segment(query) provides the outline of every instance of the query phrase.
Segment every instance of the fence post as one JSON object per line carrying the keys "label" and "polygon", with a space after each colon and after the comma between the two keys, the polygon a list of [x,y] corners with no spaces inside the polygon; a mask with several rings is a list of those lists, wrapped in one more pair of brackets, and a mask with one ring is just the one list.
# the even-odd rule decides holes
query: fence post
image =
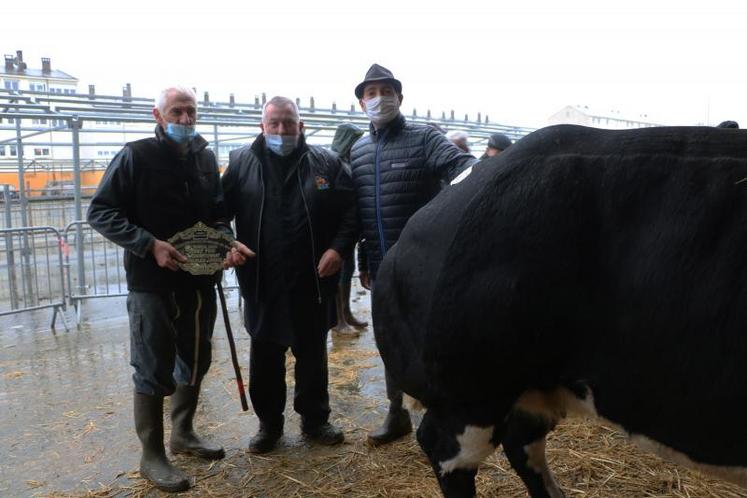
{"label": "fence post", "polygon": [[[28,222],[27,213],[28,207],[28,203],[25,185],[25,173],[23,147],[23,140],[21,128],[21,119],[15,119],[16,131],[16,151],[18,168],[19,196],[21,221],[22,227],[28,227]],[[28,298],[33,305],[35,301],[33,290],[33,284],[31,276],[31,264],[30,259],[31,249],[29,245],[28,235],[25,231],[22,238],[22,244],[21,253],[23,260],[23,273],[22,277],[24,288],[24,301]]]}
{"label": "fence post", "polygon": [[[17,281],[15,271],[15,258],[13,246],[13,239],[11,234],[7,233],[5,237],[5,243],[7,256],[9,291],[11,303],[11,309],[18,309]],[[9,185],[5,184],[3,194],[4,199],[5,221],[6,228],[12,228],[11,196],[10,194]]]}
{"label": "fence post", "polygon": [[[83,219],[81,196],[80,148],[80,139],[79,135],[82,122],[77,116],[71,119],[69,123],[72,133],[73,171],[75,187],[74,201],[75,205],[75,215],[76,221],[82,221]],[[86,294],[86,280],[84,260],[83,233],[82,226],[78,222],[76,232],[76,242],[78,285],[79,294]]]}

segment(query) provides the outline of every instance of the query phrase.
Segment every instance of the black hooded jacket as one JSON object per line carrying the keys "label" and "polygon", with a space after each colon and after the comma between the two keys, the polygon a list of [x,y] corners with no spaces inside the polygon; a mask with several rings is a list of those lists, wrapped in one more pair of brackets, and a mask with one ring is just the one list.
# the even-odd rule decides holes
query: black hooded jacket
{"label": "black hooded jacket", "polygon": [[[349,175],[337,155],[320,147],[305,144],[302,137],[299,146],[297,167],[295,173],[302,197],[307,225],[304,229],[309,231],[311,238],[310,247],[298,247],[297,251],[306,251],[309,255],[308,264],[315,277],[316,296],[319,300],[334,295],[339,279],[338,275],[319,279],[316,268],[323,253],[328,249],[334,249],[343,256],[351,250],[357,235],[356,211],[352,183]],[[247,260],[246,264],[236,269],[243,297],[251,302],[262,303],[263,299],[260,274],[263,270],[263,262],[266,258],[262,251],[263,245],[260,239],[263,223],[276,223],[277,220],[265,219],[263,209],[265,205],[265,180],[263,176],[263,164],[265,160],[266,148],[264,136],[260,134],[252,144],[231,152],[228,167],[223,176],[222,181],[229,216],[234,217],[238,240],[257,253],[257,257]],[[273,278],[269,274],[261,278]]]}

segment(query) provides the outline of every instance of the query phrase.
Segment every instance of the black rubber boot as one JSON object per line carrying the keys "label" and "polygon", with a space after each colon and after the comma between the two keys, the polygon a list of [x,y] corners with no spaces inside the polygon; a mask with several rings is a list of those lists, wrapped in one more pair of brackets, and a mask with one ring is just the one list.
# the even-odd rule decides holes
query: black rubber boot
{"label": "black rubber boot", "polygon": [[330,446],[342,443],[344,440],[344,435],[341,429],[327,422],[321,424],[309,427],[303,427],[302,430],[304,436],[315,443],[323,445]]}
{"label": "black rubber boot", "polygon": [[259,454],[267,453],[273,450],[277,444],[283,433],[283,419],[278,423],[270,424],[260,421],[259,430],[256,435],[251,438],[248,446],[248,450],[250,453]]}
{"label": "black rubber boot", "polygon": [[166,457],[164,445],[163,414],[163,397],[134,393],[134,415],[136,431],[142,445],[142,455],[140,465],[140,473],[142,477],[152,482],[158,489],[169,492],[178,492],[188,490],[191,485],[185,474],[173,466]]}
{"label": "black rubber boot", "polygon": [[183,453],[206,459],[215,460],[224,458],[225,453],[223,448],[201,438],[194,432],[193,421],[199,397],[200,388],[199,384],[195,386],[178,385],[171,398],[171,410],[172,429],[170,441],[170,448],[173,454]]}
{"label": "black rubber boot", "polygon": [[335,297],[337,320],[337,324],[332,329],[334,332],[345,335],[357,335],[359,331],[347,322],[345,311],[345,305],[343,301],[344,296],[342,294],[343,287],[341,283],[338,287],[338,292]]}
{"label": "black rubber boot", "polygon": [[409,412],[405,409],[401,408],[393,410],[390,408],[383,425],[369,434],[367,440],[369,445],[374,446],[380,446],[394,441],[412,432],[412,424],[410,419]]}
{"label": "black rubber boot", "polygon": [[339,287],[339,294],[342,300],[343,306],[343,315],[345,318],[345,322],[350,325],[357,328],[365,328],[369,322],[361,321],[354,317],[350,308],[351,282],[341,283]]}

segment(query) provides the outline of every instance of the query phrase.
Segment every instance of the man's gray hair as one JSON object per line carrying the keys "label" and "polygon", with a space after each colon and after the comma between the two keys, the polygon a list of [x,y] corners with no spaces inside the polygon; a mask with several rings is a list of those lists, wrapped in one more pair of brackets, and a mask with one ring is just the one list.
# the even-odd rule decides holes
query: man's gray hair
{"label": "man's gray hair", "polygon": [[196,103],[197,99],[195,91],[191,88],[185,86],[179,85],[171,86],[164,89],[160,92],[158,96],[155,100],[154,105],[160,112],[164,112],[166,103],[168,97],[171,92],[175,92],[181,95],[185,95],[189,97]]}
{"label": "man's gray hair", "polygon": [[278,107],[290,107],[295,115],[297,121],[300,121],[300,116],[298,108],[294,100],[281,96],[274,96],[269,100],[265,103],[262,109],[262,122],[265,122],[267,114],[267,108],[271,105]]}
{"label": "man's gray hair", "polygon": [[453,142],[460,142],[467,143],[469,136],[465,131],[457,130],[453,130],[446,133],[446,138]]}

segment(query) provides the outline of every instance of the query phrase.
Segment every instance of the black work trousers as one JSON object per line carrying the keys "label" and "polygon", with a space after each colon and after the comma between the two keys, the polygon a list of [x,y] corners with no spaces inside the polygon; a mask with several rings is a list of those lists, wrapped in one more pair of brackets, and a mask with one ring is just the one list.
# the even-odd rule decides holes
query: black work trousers
{"label": "black work trousers", "polygon": [[[312,334],[298,337],[290,348],[295,358],[295,377],[294,410],[302,416],[302,430],[307,431],[327,422],[330,414],[328,388],[328,371],[326,341],[326,334]],[[254,410],[262,424],[272,429],[281,429],[283,422],[283,414],[286,402],[286,353],[288,346],[253,338],[251,339],[249,393]]]}

